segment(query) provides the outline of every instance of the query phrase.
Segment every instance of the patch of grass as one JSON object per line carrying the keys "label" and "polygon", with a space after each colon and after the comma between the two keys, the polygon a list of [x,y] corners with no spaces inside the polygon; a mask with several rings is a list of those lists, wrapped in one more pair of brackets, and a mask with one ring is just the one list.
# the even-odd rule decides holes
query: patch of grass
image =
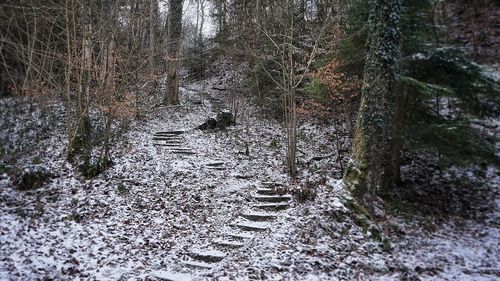
{"label": "patch of grass", "polygon": [[10,174],[12,172],[12,168],[7,165],[4,163],[0,162],[0,174],[6,173],[4,174]]}
{"label": "patch of grass", "polygon": [[20,207],[17,207],[14,212],[15,212],[15,214],[22,218],[26,218],[27,216],[27,214],[24,208]]}
{"label": "patch of grass", "polygon": [[118,194],[123,195],[121,196],[126,195],[129,193],[129,189],[122,183],[119,183],[117,186],[117,190]]}
{"label": "patch of grass", "polygon": [[54,194],[47,197],[47,199],[48,202],[53,202],[53,203],[57,202],[60,198],[59,194]]}
{"label": "patch of grass", "polygon": [[384,238],[382,241],[381,248],[383,249],[381,250],[387,253],[391,253],[392,251],[392,246],[389,240],[390,239]]}
{"label": "patch of grass", "polygon": [[73,210],[71,214],[66,217],[65,219],[69,221],[74,221],[78,223],[82,221],[83,219],[83,215],[79,214],[76,210]]}
{"label": "patch of grass", "polygon": [[38,165],[43,163],[42,158],[38,156],[34,157],[32,160],[32,164],[34,165]]}
{"label": "patch of grass", "polygon": [[269,148],[272,149],[279,149],[281,146],[278,140],[277,139],[273,139],[269,145]]}
{"label": "patch of grass", "polygon": [[77,207],[79,202],[78,198],[74,197],[73,197],[70,204],[72,207]]}

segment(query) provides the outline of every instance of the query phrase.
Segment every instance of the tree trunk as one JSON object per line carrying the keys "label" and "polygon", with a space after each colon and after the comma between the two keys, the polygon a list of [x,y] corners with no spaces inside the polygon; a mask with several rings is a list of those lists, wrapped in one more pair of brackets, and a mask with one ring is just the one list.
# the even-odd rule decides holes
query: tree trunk
{"label": "tree trunk", "polygon": [[182,10],[183,0],[170,0],[169,3],[170,7],[170,11],[168,19],[168,30],[167,53],[167,57],[168,69],[166,83],[166,90],[165,105],[175,105],[179,104],[179,79],[178,75],[179,61],[178,54],[180,45],[180,41],[182,26]]}
{"label": "tree trunk", "polygon": [[404,87],[397,87],[395,94],[395,106],[393,122],[392,140],[390,145],[389,158],[389,162],[386,168],[383,181],[382,193],[388,194],[392,189],[395,186],[401,182],[400,165],[401,167],[401,153],[403,148],[404,134],[404,117],[406,109],[406,101],[408,94],[408,90]]}
{"label": "tree trunk", "polygon": [[397,61],[400,44],[400,33],[399,28],[401,0],[370,0],[368,45],[360,109],[358,115],[353,143],[353,155],[343,179],[359,203],[373,213],[373,203],[376,193],[382,182],[384,167],[387,160],[389,141],[392,134],[392,117],[394,110],[394,91],[398,66]]}
{"label": "tree trunk", "polygon": [[150,74],[153,75],[155,74],[155,62],[154,64],[155,56],[155,20],[156,22],[155,12],[157,5],[158,5],[157,0],[150,0],[149,15],[149,60]]}

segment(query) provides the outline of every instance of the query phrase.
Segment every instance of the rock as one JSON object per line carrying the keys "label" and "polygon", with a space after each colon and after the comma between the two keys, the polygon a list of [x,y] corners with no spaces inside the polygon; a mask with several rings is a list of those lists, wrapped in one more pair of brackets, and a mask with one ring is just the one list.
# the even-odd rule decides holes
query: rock
{"label": "rock", "polygon": [[16,174],[14,178],[14,183],[19,190],[31,190],[39,188],[45,184],[49,179],[53,177],[53,176],[49,171],[44,168],[39,166],[29,167],[24,169]]}
{"label": "rock", "polygon": [[231,113],[227,112],[221,112],[220,111],[214,119],[213,117],[208,119],[203,123],[197,127],[197,129],[202,130],[209,130],[218,129],[223,130],[230,126],[235,124],[234,116]]}
{"label": "rock", "polygon": [[197,127],[197,129],[202,130],[212,130],[216,128],[217,128],[217,120],[214,118],[210,118],[202,124]]}
{"label": "rock", "polygon": [[216,118],[217,120],[217,127],[220,129],[225,129],[225,128],[235,124],[234,115],[228,112],[221,112],[219,113],[218,113]]}

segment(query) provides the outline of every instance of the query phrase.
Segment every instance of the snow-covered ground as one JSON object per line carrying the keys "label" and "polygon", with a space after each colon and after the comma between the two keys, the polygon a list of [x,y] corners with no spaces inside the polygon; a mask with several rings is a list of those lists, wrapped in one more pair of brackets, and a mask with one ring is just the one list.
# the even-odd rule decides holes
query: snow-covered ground
{"label": "snow-covered ground", "polygon": [[[57,129],[40,144],[43,165],[57,176],[45,186],[34,191],[18,191],[6,174],[0,175],[0,280],[31,280],[36,279],[71,280],[78,279],[101,280],[241,280],[258,279],[281,280],[498,280],[500,276],[500,250],[499,201],[490,219],[483,222],[450,218],[447,222],[410,221],[402,217],[388,217],[380,226],[386,230],[392,248],[388,248],[355,222],[360,215],[348,208],[350,197],[338,177],[338,165],[333,154],[309,167],[305,163],[314,156],[328,155],[333,149],[334,126],[302,124],[299,130],[300,167],[299,180],[289,181],[285,171],[285,148],[284,129],[277,121],[261,118],[254,106],[241,105],[238,124],[223,131],[205,132],[193,129],[214,114],[213,104],[206,100],[200,105],[193,101],[210,96],[228,104],[228,91],[213,90],[211,86],[232,82],[216,76],[205,81],[183,85],[182,94],[183,107],[159,109],[142,121],[136,121],[115,148],[114,166],[92,180],[82,180],[70,165],[63,161],[64,127]],[[266,230],[247,232],[256,237],[244,241],[240,248],[216,247],[213,242],[236,230],[235,225],[243,222],[239,214],[253,211],[255,191],[266,186],[268,182],[279,183],[292,189],[307,185],[315,187],[316,199],[303,202],[292,198],[289,208],[275,212],[276,218],[270,222],[249,223],[253,226],[261,226]],[[182,147],[197,153],[192,155],[171,154],[166,147],[154,146],[153,134],[172,130],[185,130],[180,139]],[[192,267],[193,253],[202,255],[207,253],[221,261],[208,263],[211,267],[207,269]],[[2,139],[15,138],[18,131],[2,128]],[[16,115],[16,123],[33,118],[33,113]],[[8,106],[14,100],[3,100],[1,106]],[[25,155],[31,161],[34,155]],[[248,145],[249,155],[244,154]]]}

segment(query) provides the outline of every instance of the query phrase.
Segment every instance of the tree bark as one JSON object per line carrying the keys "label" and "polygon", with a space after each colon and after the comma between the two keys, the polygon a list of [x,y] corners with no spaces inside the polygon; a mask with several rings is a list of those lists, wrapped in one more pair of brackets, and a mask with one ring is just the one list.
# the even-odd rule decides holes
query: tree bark
{"label": "tree bark", "polygon": [[406,109],[406,101],[408,94],[408,89],[399,85],[396,89],[395,98],[395,107],[393,121],[392,139],[391,141],[389,155],[388,154],[389,161],[384,174],[382,190],[383,193],[388,194],[392,189],[395,186],[401,182],[401,176],[400,169],[402,158],[401,160],[401,155],[403,147],[404,137],[404,120]]}
{"label": "tree bark", "polygon": [[170,0],[169,2],[170,8],[168,20],[168,30],[167,53],[167,57],[168,69],[166,83],[166,90],[165,105],[179,105],[179,76],[178,78],[179,61],[178,54],[180,46],[180,42],[182,27],[182,12],[183,0]]}
{"label": "tree bark", "polygon": [[344,181],[360,204],[373,213],[373,200],[382,182],[384,171],[384,166],[388,160],[388,150],[390,139],[392,135],[392,122],[394,110],[394,92],[398,69],[398,58],[400,46],[400,32],[399,28],[401,0],[370,0],[370,6],[368,26],[369,27],[368,44],[360,109],[358,114],[353,143],[353,155],[344,176]]}
{"label": "tree bark", "polygon": [[155,12],[158,5],[157,0],[150,0],[149,15],[149,60],[150,74],[153,75],[155,74],[155,42],[155,30],[156,32],[155,26],[156,16]]}

